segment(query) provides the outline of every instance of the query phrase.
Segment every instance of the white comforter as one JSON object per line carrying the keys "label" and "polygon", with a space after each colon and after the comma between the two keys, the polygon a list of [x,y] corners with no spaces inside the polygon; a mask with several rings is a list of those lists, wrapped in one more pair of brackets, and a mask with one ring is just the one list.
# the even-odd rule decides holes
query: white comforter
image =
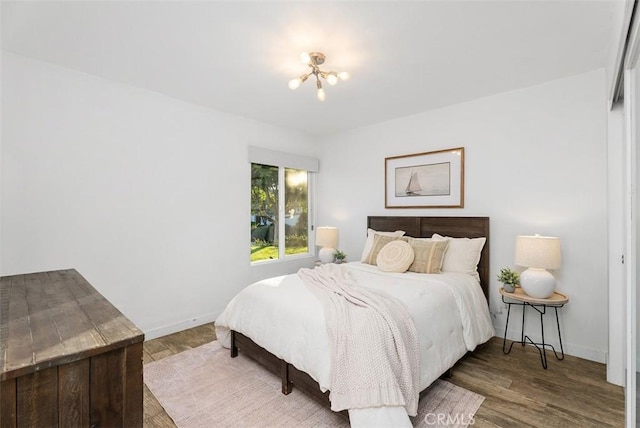
{"label": "white comforter", "polygon": [[[420,390],[427,387],[467,352],[474,350],[477,345],[485,342],[494,335],[486,300],[477,281],[469,275],[449,273],[434,275],[410,273],[397,274],[380,272],[376,266],[355,262],[342,265],[349,271],[356,282],[362,286],[384,291],[402,301],[408,308],[418,332],[420,356]],[[249,286],[235,296],[215,322],[217,338],[223,346],[230,347],[230,329],[250,337],[254,342],[308,374],[318,382],[323,391],[330,390],[328,338],[322,306],[297,274],[265,279]],[[352,426],[406,425],[410,421],[402,407],[359,410],[349,412]]]}

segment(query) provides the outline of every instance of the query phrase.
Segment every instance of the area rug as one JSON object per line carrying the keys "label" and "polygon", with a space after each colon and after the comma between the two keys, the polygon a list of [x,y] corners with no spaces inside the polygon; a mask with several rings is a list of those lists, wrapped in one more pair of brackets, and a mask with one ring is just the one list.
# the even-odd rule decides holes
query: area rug
{"label": "area rug", "polygon": [[[177,426],[182,428],[215,427],[349,427],[347,412],[335,413],[305,393],[294,388],[291,394],[286,396],[281,393],[280,379],[256,362],[240,353],[237,358],[230,359],[229,350],[222,347],[215,341],[199,347],[144,365],[144,381]],[[465,427],[474,422],[473,417],[485,397],[439,379],[421,396],[418,415],[412,419],[413,426],[430,427]]]}

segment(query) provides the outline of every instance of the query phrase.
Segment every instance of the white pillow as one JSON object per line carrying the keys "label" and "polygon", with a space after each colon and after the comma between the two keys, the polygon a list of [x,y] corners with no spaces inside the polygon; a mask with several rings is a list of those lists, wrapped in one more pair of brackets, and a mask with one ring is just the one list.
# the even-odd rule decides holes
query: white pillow
{"label": "white pillow", "polygon": [[444,237],[438,234],[433,234],[432,239],[437,240],[448,240],[449,242],[444,258],[441,270],[443,272],[455,272],[464,273],[474,276],[479,282],[479,275],[477,271],[477,266],[481,256],[481,252],[486,241],[486,237],[474,238],[460,238]]}
{"label": "white pillow", "polygon": [[405,273],[414,261],[415,254],[413,249],[409,243],[399,240],[388,242],[379,252],[376,259],[376,263],[380,271],[388,272]]}
{"label": "white pillow", "polygon": [[405,233],[405,231],[400,230],[393,232],[379,232],[372,229],[368,228],[367,234],[367,238],[364,246],[361,258],[361,262],[365,262],[370,253],[374,243],[375,234],[379,235],[397,237],[403,236]]}

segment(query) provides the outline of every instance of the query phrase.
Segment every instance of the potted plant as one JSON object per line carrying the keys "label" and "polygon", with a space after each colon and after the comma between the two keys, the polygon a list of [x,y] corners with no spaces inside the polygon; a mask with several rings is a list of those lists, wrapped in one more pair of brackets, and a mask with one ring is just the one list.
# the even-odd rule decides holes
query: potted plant
{"label": "potted plant", "polygon": [[336,250],[335,255],[335,263],[339,264],[344,262],[346,258],[346,254],[340,250]]}
{"label": "potted plant", "polygon": [[502,268],[497,276],[499,282],[503,283],[505,291],[511,293],[515,291],[515,288],[519,283],[520,276],[518,272],[510,269],[511,268]]}

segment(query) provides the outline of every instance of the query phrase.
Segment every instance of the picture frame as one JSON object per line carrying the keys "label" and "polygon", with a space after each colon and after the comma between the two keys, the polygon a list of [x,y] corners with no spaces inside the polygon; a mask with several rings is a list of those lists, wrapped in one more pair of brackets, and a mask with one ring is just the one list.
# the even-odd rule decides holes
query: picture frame
{"label": "picture frame", "polygon": [[389,157],[385,158],[385,208],[464,208],[464,147],[458,147],[449,149],[421,153]]}

